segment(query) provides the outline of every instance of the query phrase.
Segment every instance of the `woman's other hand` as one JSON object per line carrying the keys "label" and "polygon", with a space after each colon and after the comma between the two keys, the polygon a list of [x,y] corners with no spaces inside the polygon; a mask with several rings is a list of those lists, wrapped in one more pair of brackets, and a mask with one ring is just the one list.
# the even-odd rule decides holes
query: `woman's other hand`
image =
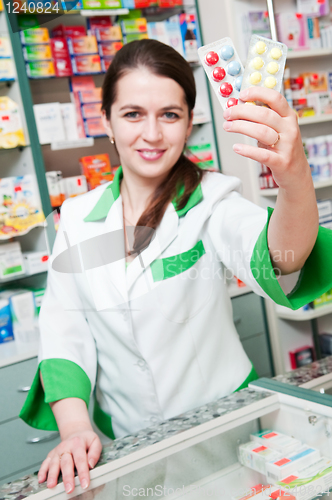
{"label": "woman's other hand", "polygon": [[66,493],[70,493],[74,490],[75,484],[74,480],[75,476],[75,467],[83,490],[89,487],[90,481],[89,469],[94,467],[98,461],[102,450],[102,445],[98,436],[94,431],[90,429],[77,431],[70,434],[56,447],[49,453],[42,464],[38,474],[38,480],[40,484],[46,480],[48,488],[52,488],[57,485],[59,474],[61,471]]}
{"label": "woman's other hand", "polygon": [[[257,140],[258,147],[245,144],[237,144],[233,146],[234,151],[242,156],[250,158],[269,167],[277,184],[286,189],[290,187],[294,188],[298,183],[299,177],[310,174],[310,168],[306,159],[303,146],[296,113],[289,106],[285,98],[277,91],[261,87],[250,87],[240,93],[240,98],[247,103],[231,107],[224,112],[224,129],[231,132],[240,133]],[[254,105],[252,101],[259,101],[269,106]]]}

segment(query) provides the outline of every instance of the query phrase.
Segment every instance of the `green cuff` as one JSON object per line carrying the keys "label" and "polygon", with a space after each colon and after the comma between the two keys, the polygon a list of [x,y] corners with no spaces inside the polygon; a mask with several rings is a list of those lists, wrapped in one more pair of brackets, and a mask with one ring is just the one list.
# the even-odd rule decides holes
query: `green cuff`
{"label": "green cuff", "polygon": [[248,387],[249,383],[250,383],[253,381],[258,379],[259,377],[252,363],[252,367],[251,371],[248,376],[245,380],[234,392],[236,392]]}
{"label": "green cuff", "polygon": [[[73,397],[83,399],[88,407],[91,390],[91,383],[84,370],[75,363],[64,359],[53,358],[42,361],[39,365],[31,387],[23,407],[20,412],[19,417],[29,425],[42,430],[58,431],[58,427],[49,403],[63,399]],[[45,394],[40,381],[40,370],[41,372],[45,389]]]}
{"label": "green cuff", "polygon": [[114,441],[115,437],[112,426],[112,420],[110,416],[102,410],[96,398],[95,397],[94,404],[93,415],[93,419],[98,428],[108,437]]}
{"label": "green cuff", "polygon": [[250,264],[251,270],[255,279],[264,291],[275,303],[295,310],[309,303],[327,291],[332,288],[332,232],[330,229],[319,227],[318,235],[313,249],[302,268],[298,282],[295,288],[286,296],[279,284],[272,265],[269,252],[267,234],[268,225],[273,209],[268,207],[268,220],[255,245]]}

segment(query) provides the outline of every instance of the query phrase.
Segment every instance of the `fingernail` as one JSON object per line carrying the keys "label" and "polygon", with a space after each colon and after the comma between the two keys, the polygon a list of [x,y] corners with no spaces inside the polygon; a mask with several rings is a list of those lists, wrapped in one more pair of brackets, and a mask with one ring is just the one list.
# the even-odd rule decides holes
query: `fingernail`
{"label": "fingernail", "polygon": [[81,484],[82,488],[83,489],[87,489],[88,485],[88,481],[85,479],[83,479]]}
{"label": "fingernail", "polygon": [[224,115],[224,119],[228,119],[231,115],[231,110],[227,109],[229,110],[225,110],[223,117]]}
{"label": "fingernail", "polygon": [[226,122],[228,121],[224,122],[223,127],[225,130],[230,130],[232,126],[232,122]]}
{"label": "fingernail", "polygon": [[65,486],[65,489],[66,493],[70,493],[72,489],[72,485],[69,483],[68,482]]}
{"label": "fingernail", "polygon": [[234,144],[233,146],[233,150],[236,152],[240,152],[242,150],[242,146],[238,144]]}
{"label": "fingernail", "polygon": [[90,459],[88,462],[88,463],[90,467],[90,468],[94,468],[94,461]]}
{"label": "fingernail", "polygon": [[240,99],[246,99],[248,96],[248,91],[246,90],[242,91],[241,91],[239,95]]}

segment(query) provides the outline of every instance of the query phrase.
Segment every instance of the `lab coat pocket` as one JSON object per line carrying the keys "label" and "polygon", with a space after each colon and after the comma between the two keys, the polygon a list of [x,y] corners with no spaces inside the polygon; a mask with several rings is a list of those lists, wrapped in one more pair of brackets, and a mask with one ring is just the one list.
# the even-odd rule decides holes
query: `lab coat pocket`
{"label": "lab coat pocket", "polygon": [[152,276],[155,284],[154,288],[156,301],[158,306],[165,318],[173,322],[182,323],[197,315],[210,299],[213,287],[210,275],[211,265],[209,256],[206,252],[202,241],[200,240],[194,247],[187,251],[180,254],[154,261],[151,265]]}

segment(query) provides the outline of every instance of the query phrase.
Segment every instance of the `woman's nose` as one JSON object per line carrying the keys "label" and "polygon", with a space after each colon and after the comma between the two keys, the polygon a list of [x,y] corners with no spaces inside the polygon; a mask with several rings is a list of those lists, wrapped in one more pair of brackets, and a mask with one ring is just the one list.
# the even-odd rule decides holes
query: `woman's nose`
{"label": "woman's nose", "polygon": [[153,142],[157,142],[161,140],[162,139],[162,135],[161,126],[156,117],[148,117],[144,124],[142,136],[146,141]]}

